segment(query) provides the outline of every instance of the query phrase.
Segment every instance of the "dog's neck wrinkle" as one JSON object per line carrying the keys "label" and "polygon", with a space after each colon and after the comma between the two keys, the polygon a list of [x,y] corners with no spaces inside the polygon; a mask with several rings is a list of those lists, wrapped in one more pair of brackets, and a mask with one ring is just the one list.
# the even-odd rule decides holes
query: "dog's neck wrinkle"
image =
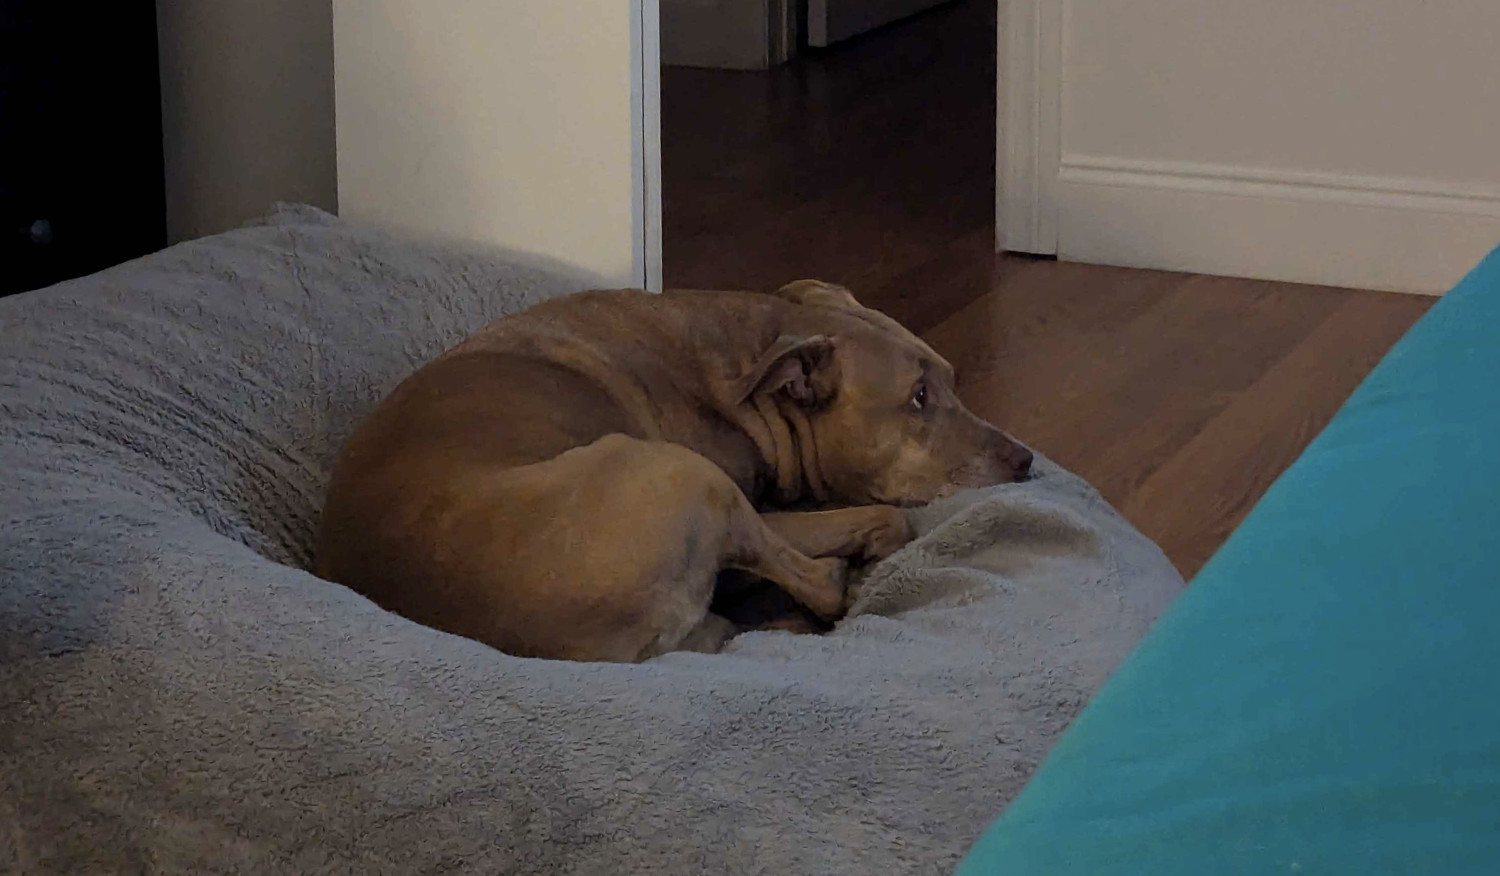
{"label": "dog's neck wrinkle", "polygon": [[809,495],[824,499],[827,489],[818,466],[810,428],[804,415],[797,421],[798,412],[789,415],[781,406],[793,404],[788,400],[776,399],[765,393],[759,393],[746,403],[746,415],[743,425],[761,457],[760,466],[767,475],[762,481],[769,486],[765,490],[781,507],[797,504]]}
{"label": "dog's neck wrinkle", "polygon": [[801,479],[800,463],[796,446],[787,423],[780,417],[774,399],[767,394],[756,394],[753,403],[770,433],[772,454],[771,463],[776,483],[776,499],[783,503],[794,501]]}
{"label": "dog's neck wrinkle", "polygon": [[802,494],[810,493],[818,502],[826,502],[829,497],[829,490],[822,471],[822,464],[813,432],[810,418],[790,400],[783,400],[782,416],[791,426],[799,464],[806,490]]}

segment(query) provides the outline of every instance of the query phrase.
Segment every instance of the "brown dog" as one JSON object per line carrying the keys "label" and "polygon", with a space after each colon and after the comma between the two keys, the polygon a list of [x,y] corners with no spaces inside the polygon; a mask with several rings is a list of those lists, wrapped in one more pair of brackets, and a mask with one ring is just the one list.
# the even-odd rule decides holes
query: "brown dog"
{"label": "brown dog", "polygon": [[[708,610],[718,572],[738,568],[770,580],[823,619],[836,618],[846,609],[846,559],[884,557],[912,537],[901,506],[924,503],[954,488],[1020,479],[1028,473],[1032,454],[966,410],[954,394],[952,366],[889,317],[859,305],[844,288],[802,280],[771,295],[753,293],[601,291],[559,298],[491,324],[401,383],[348,442],[336,466],[324,514],[318,571],[417,621],[490,644],[511,654],[585,660],[637,661],[675,649],[716,650],[736,628]],[[808,512],[758,513],[809,501],[854,507]]]}

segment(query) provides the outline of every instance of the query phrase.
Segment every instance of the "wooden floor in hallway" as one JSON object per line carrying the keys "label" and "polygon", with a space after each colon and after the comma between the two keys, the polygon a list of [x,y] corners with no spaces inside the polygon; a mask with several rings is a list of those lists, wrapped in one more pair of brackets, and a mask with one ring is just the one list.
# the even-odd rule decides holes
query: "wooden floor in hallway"
{"label": "wooden floor in hallway", "polygon": [[1064,263],[994,254],[995,10],[994,0],[962,0],[763,74],[666,68],[662,75],[665,275],[669,287],[767,289],[804,276],[836,281],[916,330],[953,361],[960,374],[960,392],[973,409],[1092,482],[1190,576],[1198,569],[1398,337],[1432,304],[1432,298]]}

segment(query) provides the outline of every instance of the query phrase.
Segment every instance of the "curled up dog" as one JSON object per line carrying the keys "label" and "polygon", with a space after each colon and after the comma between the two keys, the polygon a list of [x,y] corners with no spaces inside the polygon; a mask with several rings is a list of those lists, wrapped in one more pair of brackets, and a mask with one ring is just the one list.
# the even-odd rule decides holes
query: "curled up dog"
{"label": "curled up dog", "polygon": [[846,609],[848,563],[883,558],[913,537],[901,507],[925,503],[955,489],[1026,478],[1033,458],[1027,449],[967,410],[956,395],[950,363],[893,320],[858,303],[846,289],[815,281],[798,281],[772,293],[598,291],[559,298],[494,322],[403,381],[351,438],[339,458],[329,490],[317,558],[319,572],[414,620],[520,655],[581,660],[638,661],[675,649],[716,651],[739,627],[710,608],[721,571],[738,570],[769,580],[818,618],[836,620]]}

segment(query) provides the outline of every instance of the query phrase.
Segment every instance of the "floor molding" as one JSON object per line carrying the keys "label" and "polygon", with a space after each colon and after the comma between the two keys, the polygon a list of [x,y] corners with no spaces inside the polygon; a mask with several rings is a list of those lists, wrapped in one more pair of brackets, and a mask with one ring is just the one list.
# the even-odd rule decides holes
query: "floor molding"
{"label": "floor molding", "polygon": [[1055,187],[1059,257],[1079,261],[1325,285],[1432,294],[1445,293],[1500,240],[1500,188],[1451,184],[1440,181],[1074,155],[1062,157]]}
{"label": "floor molding", "polygon": [[1284,170],[1179,161],[1155,161],[1083,155],[1064,155],[1060,161],[1059,180],[1064,183],[1137,187],[1368,205],[1386,208],[1500,217],[1500,186],[1465,185],[1424,179]]}

